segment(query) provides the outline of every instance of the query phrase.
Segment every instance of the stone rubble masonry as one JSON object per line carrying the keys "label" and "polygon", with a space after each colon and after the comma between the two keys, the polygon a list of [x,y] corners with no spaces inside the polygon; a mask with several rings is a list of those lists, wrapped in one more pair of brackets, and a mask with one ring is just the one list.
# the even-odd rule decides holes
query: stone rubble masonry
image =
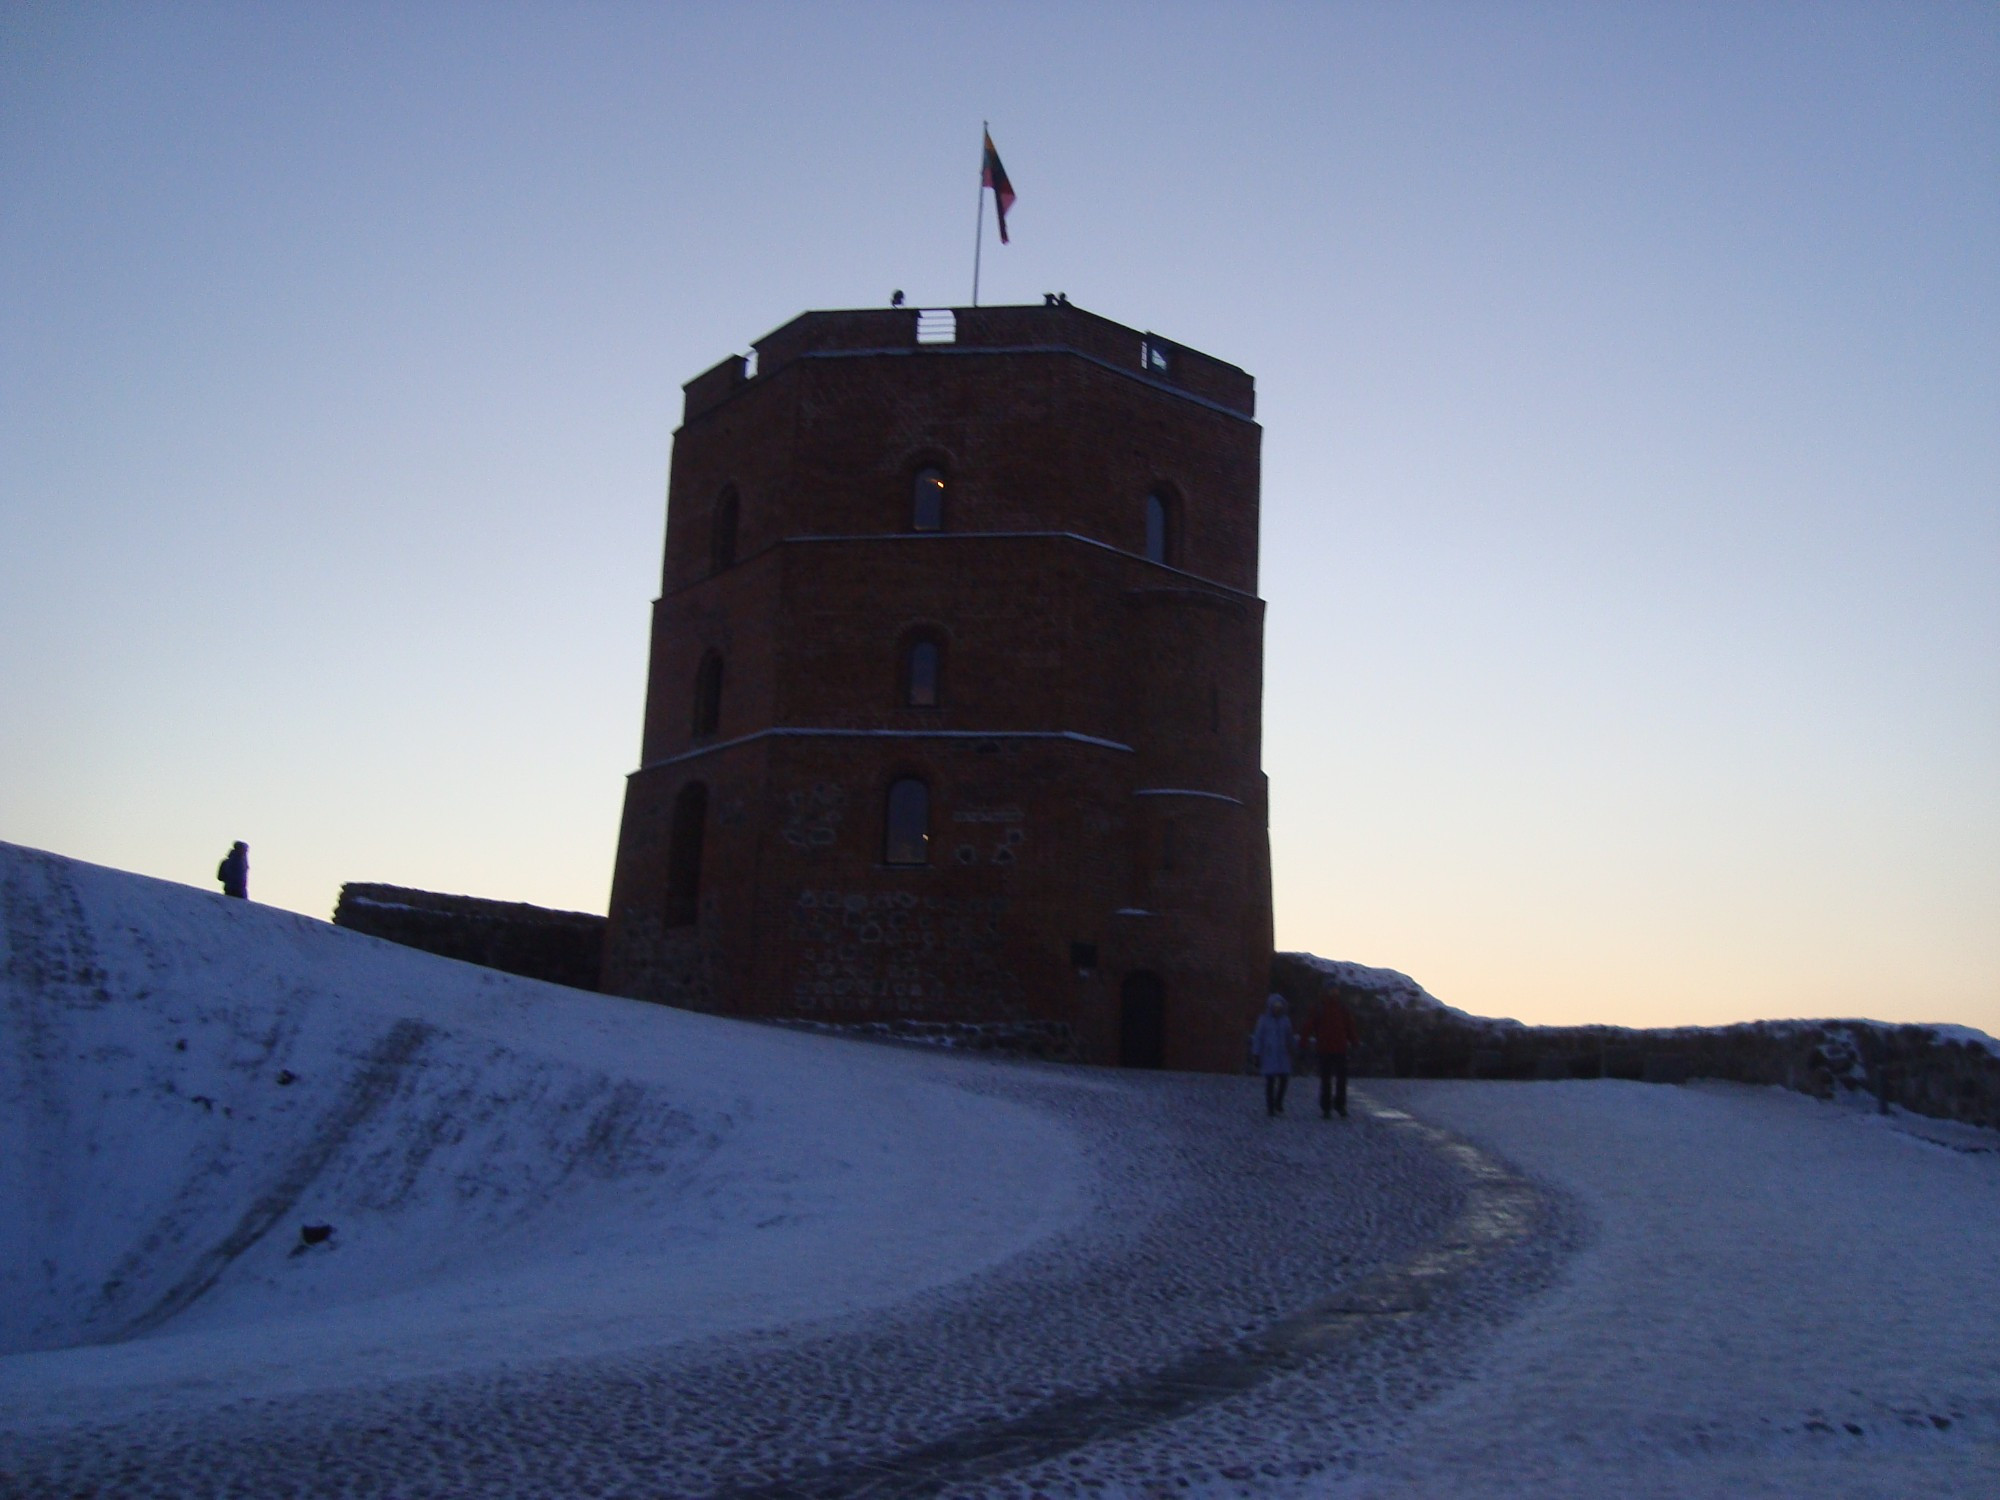
{"label": "stone rubble masonry", "polygon": [[[1271,926],[1266,784],[1260,766],[1263,602],[1256,596],[1260,438],[1251,378],[1235,367],[1068,306],[957,309],[955,342],[918,344],[915,309],[806,313],[757,343],[754,371],[734,357],[690,382],[671,464],[661,597],[655,602],[640,767],[629,777],[606,939],[607,991],[717,1012],[836,1026],[956,1026],[1065,1039],[1058,1050],[1089,1062],[1121,1061],[1128,990],[1164,989],[1163,1064],[1175,1068],[1233,1070],[1268,974]],[[921,777],[931,793],[929,863],[911,868],[884,862],[885,797],[893,780]],[[697,900],[669,890],[676,801],[695,782],[707,795]],[[940,704],[908,707],[902,669],[915,639],[934,641],[942,657]],[[943,530],[912,531],[914,477],[927,467],[946,474]],[[696,682],[709,658],[723,664],[718,722],[697,733]],[[1148,495],[1169,507],[1168,561],[1145,558]],[[734,549],[716,547],[725,494],[735,502]]]}
{"label": "stone rubble masonry", "polygon": [[1473,1016],[1446,1006],[1401,973],[1286,952],[1274,957],[1271,987],[1285,996],[1304,1032],[1330,979],[1345,985],[1360,1039],[1349,1060],[1355,1076],[1512,1079],[1615,1078],[1677,1084],[1696,1077],[1783,1087],[1825,1098],[1860,1092],[1918,1114],[2000,1129],[2000,1056],[1988,1044],[1944,1027],[1851,1020],[1760,1021],[1726,1026],[1641,1029],[1604,1025],[1555,1027]]}
{"label": "stone rubble masonry", "polygon": [[436,954],[518,975],[587,990],[598,989],[605,922],[603,916],[370,883],[343,884],[333,919],[337,926]]}

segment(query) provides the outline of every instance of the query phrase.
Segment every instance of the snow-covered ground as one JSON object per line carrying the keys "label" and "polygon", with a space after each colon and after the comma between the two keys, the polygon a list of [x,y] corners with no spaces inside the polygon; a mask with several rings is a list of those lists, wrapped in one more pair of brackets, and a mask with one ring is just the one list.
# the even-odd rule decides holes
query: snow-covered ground
{"label": "snow-covered ground", "polygon": [[[6,1027],[0,1065],[0,1386],[9,1426],[121,1415],[185,1399],[207,1402],[684,1341],[894,1301],[997,1261],[1070,1222],[1083,1208],[1082,1156],[1043,1114],[951,1085],[928,1059],[885,1048],[858,1048],[499,975],[218,895],[0,845]],[[324,1243],[304,1245],[305,1225],[331,1226]]]}
{"label": "snow-covered ground", "polygon": [[1370,1088],[1575,1196],[1591,1229],[1558,1285],[1482,1351],[1468,1376],[1350,1480],[1313,1491],[1342,1497],[1519,1496],[2000,1496],[2000,1135],[1968,1127],[1829,1104],[1782,1091],[1723,1084],[1668,1087],[1601,1081],[1528,1084],[1449,1082],[1378,1084]]}
{"label": "snow-covered ground", "polygon": [[753,1027],[494,975],[245,903],[0,845],[0,1130],[0,1494],[784,1495],[1970,1495],[2000,1491],[2000,1136],[1723,1084],[1377,1082],[1358,1088],[1353,1120],[1321,1122],[1303,1078],[1286,1118],[1266,1120],[1255,1081],[999,1063]]}

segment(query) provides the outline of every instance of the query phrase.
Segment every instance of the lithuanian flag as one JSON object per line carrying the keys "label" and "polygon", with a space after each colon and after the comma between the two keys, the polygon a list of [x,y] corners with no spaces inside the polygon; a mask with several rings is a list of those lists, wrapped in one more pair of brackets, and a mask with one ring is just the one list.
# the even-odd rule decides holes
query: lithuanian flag
{"label": "lithuanian flag", "polygon": [[992,189],[995,195],[996,211],[1001,241],[1006,244],[1009,240],[1006,223],[1006,216],[1016,197],[990,136],[990,131],[984,134],[984,149],[981,185]]}

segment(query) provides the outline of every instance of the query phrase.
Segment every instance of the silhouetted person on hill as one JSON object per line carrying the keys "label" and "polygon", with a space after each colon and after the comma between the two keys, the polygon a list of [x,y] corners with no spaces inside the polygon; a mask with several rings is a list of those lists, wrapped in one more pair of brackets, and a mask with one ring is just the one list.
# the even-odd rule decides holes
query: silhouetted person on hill
{"label": "silhouetted person on hill", "polygon": [[1274,1117],[1282,1114],[1285,1094],[1289,1083],[1295,1034],[1282,996],[1274,993],[1268,996],[1266,1013],[1259,1020],[1251,1038],[1251,1051],[1265,1082],[1267,1113]]}
{"label": "silhouetted person on hill", "polygon": [[1330,1119],[1336,1110],[1344,1120],[1347,1115],[1348,1050],[1359,1038],[1352,1017],[1344,1002],[1340,985],[1329,983],[1323,993],[1321,1006],[1308,1039],[1313,1042],[1317,1056],[1320,1085],[1319,1101],[1323,1118]]}
{"label": "silhouetted person on hill", "polygon": [[239,840],[234,843],[218,868],[217,879],[221,882],[225,896],[247,900],[249,865],[246,843]]}

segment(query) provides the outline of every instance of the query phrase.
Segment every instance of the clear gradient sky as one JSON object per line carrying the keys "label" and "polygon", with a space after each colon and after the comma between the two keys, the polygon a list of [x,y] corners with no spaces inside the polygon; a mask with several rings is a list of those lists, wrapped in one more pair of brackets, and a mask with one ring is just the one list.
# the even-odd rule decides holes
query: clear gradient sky
{"label": "clear gradient sky", "polygon": [[253,896],[324,917],[344,879],[377,880],[602,911],[623,787],[635,759],[679,384],[804,309],[967,299],[982,117],[1019,191],[1009,247],[986,243],[984,301],[1036,302],[1045,291],[1240,364],[1256,376],[1265,435],[1262,592],[1269,602],[1265,714],[1279,945],[1403,969],[1458,1006],[1535,1021],[1689,1022],[1832,1013],[2000,1026],[2000,6],[1979,4],[675,5],[46,5],[0,4],[0,838],[202,885],[233,837],[252,843]]}

